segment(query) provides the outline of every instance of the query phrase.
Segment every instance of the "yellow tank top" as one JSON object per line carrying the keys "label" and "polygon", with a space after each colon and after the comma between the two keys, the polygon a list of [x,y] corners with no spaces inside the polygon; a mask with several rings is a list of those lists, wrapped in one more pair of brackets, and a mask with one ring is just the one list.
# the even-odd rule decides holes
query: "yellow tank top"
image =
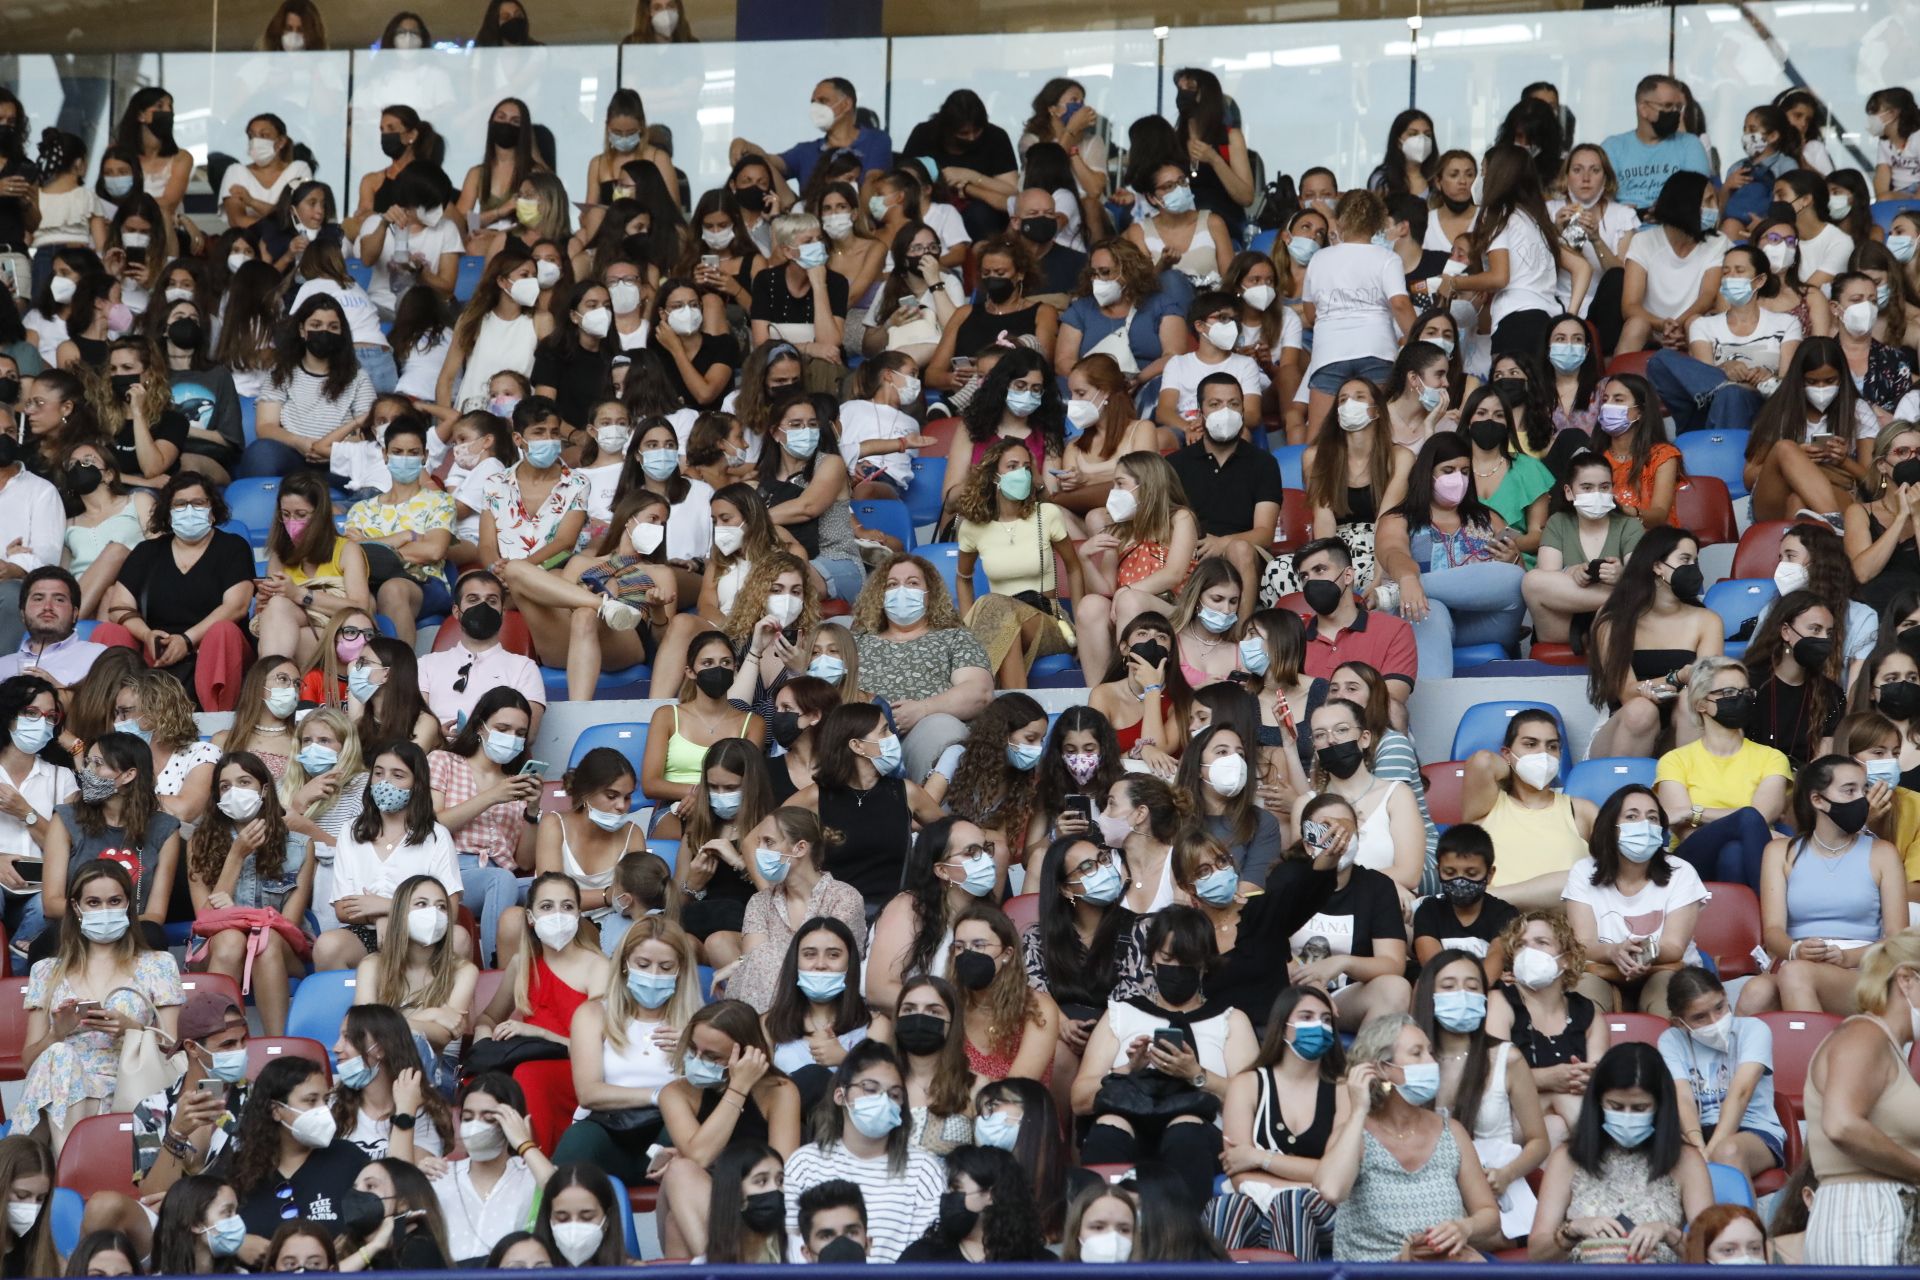
{"label": "yellow tank top", "polygon": [[1587,847],[1578,830],[1571,798],[1562,793],[1555,794],[1553,804],[1538,810],[1522,807],[1503,789],[1498,795],[1491,811],[1479,823],[1493,841],[1496,862],[1492,888],[1525,881],[1540,875],[1566,871],[1587,854]]}
{"label": "yellow tank top", "polygon": [[335,539],[332,552],[328,560],[318,565],[310,572],[297,565],[283,566],[288,578],[293,584],[315,591],[330,590],[344,593],[344,571],[340,560],[349,541],[343,536]]}

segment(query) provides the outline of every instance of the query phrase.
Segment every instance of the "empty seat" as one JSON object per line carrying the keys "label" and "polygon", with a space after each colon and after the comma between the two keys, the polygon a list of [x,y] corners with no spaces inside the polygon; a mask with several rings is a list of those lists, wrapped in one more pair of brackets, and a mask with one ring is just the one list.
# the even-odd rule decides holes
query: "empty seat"
{"label": "empty seat", "polygon": [[1283,444],[1273,447],[1272,452],[1279,466],[1284,487],[1291,490],[1304,490],[1303,456],[1308,446],[1304,444],[1298,445]]}
{"label": "empty seat", "polygon": [[913,479],[906,497],[908,511],[916,527],[932,525],[939,519],[942,502],[942,492],[948,461],[943,457],[917,457],[912,461]]}
{"label": "empty seat", "polygon": [[348,970],[317,971],[306,977],[293,993],[288,1019],[288,1035],[309,1038],[329,1048],[337,1041],[346,1012],[352,1006],[356,982],[355,972]]}
{"label": "empty seat", "polygon": [[1714,584],[1706,593],[1702,604],[1721,617],[1725,638],[1724,647],[1728,656],[1737,657],[1743,654],[1749,641],[1733,639],[1750,621],[1757,618],[1780,593],[1770,576],[1736,576]]}
{"label": "empty seat", "polygon": [[313,1039],[301,1036],[268,1037],[249,1037],[247,1045],[248,1059],[248,1080],[257,1080],[261,1071],[271,1062],[283,1057],[305,1058],[318,1063],[331,1075],[327,1045]]}
{"label": "empty seat", "polygon": [[1753,975],[1760,969],[1752,954],[1763,940],[1759,899],[1747,885],[1713,881],[1705,886],[1712,897],[1702,905],[1695,929],[1694,939],[1698,949],[1712,957],[1723,979]]}
{"label": "empty seat", "polygon": [[867,529],[888,534],[900,540],[905,550],[912,551],[915,545],[914,521],[906,503],[900,500],[874,499],[863,499],[851,502],[851,508],[854,519]]}
{"label": "empty seat", "polygon": [[108,1191],[134,1196],[138,1193],[133,1181],[134,1153],[132,1114],[98,1114],[81,1120],[68,1132],[57,1163],[55,1182],[88,1198],[99,1192]]}
{"label": "empty seat", "polygon": [[1730,430],[1696,430],[1680,434],[1674,442],[1682,452],[1686,473],[1693,478],[1708,476],[1719,479],[1726,487],[1730,498],[1745,497],[1748,491],[1744,479],[1745,455],[1750,435],[1748,431]]}
{"label": "empty seat", "polygon": [[[1843,1018],[1823,1012],[1773,1012],[1760,1015],[1773,1034],[1773,1075],[1776,1097],[1791,1101],[1797,1108],[1802,1107],[1807,1076],[1811,1058],[1825,1038],[1840,1026]],[[1722,886],[1714,885],[1715,892]]]}
{"label": "empty seat", "polygon": [[1608,1027],[1612,1044],[1643,1043],[1651,1046],[1656,1045],[1660,1035],[1672,1025],[1667,1019],[1644,1013],[1609,1013],[1603,1015]]}
{"label": "empty seat", "polygon": [[1420,771],[1425,787],[1428,811],[1434,822],[1442,826],[1452,826],[1462,822],[1461,807],[1466,761],[1454,760],[1423,766]]}
{"label": "empty seat", "polygon": [[1603,804],[1612,794],[1624,786],[1635,783],[1652,788],[1657,773],[1657,761],[1648,757],[1592,757],[1576,764],[1568,775],[1565,790],[1568,795],[1588,800],[1597,805]]}
{"label": "empty seat", "polygon": [[1737,520],[1727,486],[1715,476],[1705,475],[1684,477],[1675,488],[1674,511],[1678,525],[1692,534],[1701,546],[1717,545],[1736,541],[1739,535]]}

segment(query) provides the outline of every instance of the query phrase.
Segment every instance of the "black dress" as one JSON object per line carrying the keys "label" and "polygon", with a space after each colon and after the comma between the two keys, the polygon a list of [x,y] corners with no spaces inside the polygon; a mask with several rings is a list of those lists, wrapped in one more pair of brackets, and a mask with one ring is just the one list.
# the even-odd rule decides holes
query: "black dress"
{"label": "black dress", "polygon": [[1529,1066],[1536,1069],[1559,1065],[1586,1057],[1587,1049],[1587,1034],[1596,1012],[1593,1002],[1581,994],[1568,992],[1568,1022],[1562,1033],[1549,1037],[1533,1026],[1530,1015],[1519,992],[1508,984],[1497,988],[1512,1009],[1513,1021],[1509,1040],[1521,1053]]}
{"label": "black dress", "polygon": [[837,879],[854,886],[862,894],[870,922],[900,888],[905,857],[911,838],[911,817],[904,780],[887,776],[867,792],[819,785],[819,811],[823,826],[841,834],[841,842],[828,846],[825,868]]}

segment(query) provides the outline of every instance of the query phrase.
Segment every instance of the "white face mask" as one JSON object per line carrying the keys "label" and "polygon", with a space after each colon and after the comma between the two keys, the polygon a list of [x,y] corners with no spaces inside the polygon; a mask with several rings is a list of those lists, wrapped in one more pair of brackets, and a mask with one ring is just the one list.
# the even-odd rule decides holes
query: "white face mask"
{"label": "white face mask", "polygon": [[248,153],[250,161],[257,165],[264,165],[273,160],[277,154],[277,145],[271,138],[253,137],[248,140]]}
{"label": "white face mask", "polygon": [[560,280],[561,270],[559,263],[549,260],[537,260],[535,264],[536,270],[535,279],[539,289],[543,291],[551,289]]}
{"label": "white face mask", "polygon": [[1091,285],[1091,295],[1098,305],[1104,308],[1112,305],[1120,299],[1124,289],[1122,282],[1114,279],[1094,279]]}
{"label": "white face mask", "polygon": [[791,626],[800,615],[803,609],[802,596],[782,593],[768,596],[766,602],[766,612],[783,628]]}
{"label": "white face mask", "polygon": [[1688,1035],[1702,1046],[1723,1053],[1727,1052],[1731,1045],[1734,1017],[1730,1011],[1721,1018],[1703,1027],[1688,1027]]}
{"label": "white face mask", "polygon": [[1242,300],[1255,311],[1265,312],[1277,298],[1277,290],[1272,285],[1260,284],[1247,287],[1242,293]]}
{"label": "white face mask", "polygon": [[707,246],[716,251],[725,250],[731,246],[735,237],[735,230],[729,226],[718,229],[707,229],[702,231],[702,239]]}
{"label": "white face mask", "polygon": [[604,1223],[597,1222],[591,1223],[575,1221],[552,1224],[552,1232],[556,1246],[567,1262],[574,1267],[580,1266],[599,1249],[605,1234]]}
{"label": "white face mask", "polygon": [[1234,351],[1239,335],[1239,325],[1233,321],[1221,321],[1208,326],[1205,332],[1206,339],[1219,350],[1227,352]]}
{"label": "white face mask", "polygon": [[1516,981],[1527,988],[1535,990],[1543,989],[1559,979],[1561,970],[1559,960],[1536,947],[1522,947],[1514,957],[1512,967]]}
{"label": "white face mask", "polygon": [[650,555],[659,548],[665,537],[665,525],[649,523],[637,523],[631,527],[631,542],[637,552],[642,555]]}
{"label": "white face mask", "polygon": [[640,307],[641,291],[637,283],[623,280],[611,283],[607,287],[613,312],[617,315],[630,315]]}
{"label": "white face mask", "polygon": [[1091,1263],[1124,1263],[1131,1259],[1132,1238],[1114,1231],[1102,1232],[1082,1240],[1080,1244],[1081,1261]]}
{"label": "white face mask", "polygon": [[1405,159],[1414,164],[1423,164],[1432,153],[1433,141],[1431,136],[1423,134],[1408,134],[1401,139],[1400,149]]}
{"label": "white face mask", "polygon": [[1239,438],[1244,425],[1242,416],[1239,411],[1228,408],[1217,410],[1207,415],[1204,423],[1207,436],[1215,442],[1224,444]]}
{"label": "white face mask", "polygon": [[230,274],[236,272],[247,263],[255,260],[250,256],[243,253],[231,253],[227,260]]}
{"label": "white face mask", "polygon": [[426,946],[436,945],[445,937],[449,926],[449,919],[446,911],[436,907],[421,907],[409,910],[406,921],[408,936],[413,941]]}
{"label": "white face mask", "polygon": [[478,1160],[489,1160],[502,1153],[506,1145],[505,1135],[497,1124],[484,1120],[462,1122],[459,1132],[461,1143],[471,1158]]}
{"label": "white face mask", "polygon": [[650,26],[662,38],[670,38],[677,28],[680,14],[677,10],[669,8],[653,12],[650,16]]}
{"label": "white face mask", "polygon": [[43,1204],[26,1201],[12,1201],[7,1204],[7,1220],[10,1233],[16,1238],[24,1236],[31,1231],[38,1222],[43,1211]]}
{"label": "white face mask", "polygon": [[223,814],[237,822],[246,822],[257,816],[263,805],[263,796],[261,792],[240,786],[235,786],[220,797],[218,807]]}
{"label": "white face mask", "polygon": [[1123,523],[1131,519],[1137,511],[1138,501],[1134,491],[1117,488],[1110,490],[1105,506],[1108,515],[1116,523]]}
{"label": "white face mask", "polygon": [[667,320],[668,326],[674,333],[683,337],[690,337],[700,330],[703,320],[701,308],[696,305],[688,304],[673,309],[668,313]]}
{"label": "white face mask", "polygon": [[618,425],[607,425],[595,428],[595,441],[601,453],[609,457],[617,458],[623,455],[632,437],[631,428]]}
{"label": "white face mask", "polygon": [[1804,587],[1808,580],[1808,573],[1804,565],[1784,561],[1776,565],[1772,577],[1779,594],[1784,596]]}
{"label": "white face mask", "polygon": [[1337,409],[1338,423],[1343,430],[1356,431],[1369,425],[1373,419],[1373,408],[1363,400],[1349,399],[1340,402]]}
{"label": "white face mask", "polygon": [[410,29],[397,32],[394,37],[393,46],[396,50],[415,50],[424,47],[424,40],[420,33]]}
{"label": "white face mask", "polygon": [[578,933],[579,915],[564,911],[553,911],[548,914],[535,917],[532,925],[541,944],[551,950],[561,950],[570,945]]}
{"label": "white face mask", "polygon": [[522,307],[530,307],[538,303],[541,287],[537,277],[523,277],[512,282],[506,290],[509,297]]}
{"label": "white face mask", "polygon": [[281,40],[283,51],[295,52],[302,51],[306,48],[306,41],[303,33],[298,31],[284,31]]}
{"label": "white face mask", "polygon": [[309,1110],[298,1113],[288,1127],[295,1139],[309,1149],[321,1149],[330,1145],[337,1133],[337,1125],[329,1108],[324,1103]]}
{"label": "white face mask", "polygon": [[1559,759],[1555,755],[1543,752],[1520,756],[1513,764],[1514,772],[1526,784],[1536,789],[1543,789],[1549,786],[1558,775]]}
{"label": "white face mask", "polygon": [[1615,508],[1617,504],[1612,494],[1605,492],[1582,493],[1574,497],[1572,504],[1579,515],[1589,518],[1596,519],[1609,515]]}
{"label": "white face mask", "polygon": [[1845,307],[1841,314],[1841,323],[1848,333],[1856,338],[1865,336],[1870,333],[1876,318],[1877,310],[1874,304],[1868,301],[1859,301]]}
{"label": "white face mask", "polygon": [[606,307],[600,307],[582,313],[578,325],[580,331],[596,339],[605,338],[612,328],[613,312]]}
{"label": "white face mask", "polygon": [[744,542],[744,527],[736,525],[732,526],[717,526],[713,527],[712,540],[715,549],[726,555],[733,555],[739,552]]}
{"label": "white face mask", "polygon": [[1836,385],[1821,387],[1805,387],[1804,392],[1807,402],[1816,409],[1823,411],[1827,409],[1838,395],[1839,389]]}

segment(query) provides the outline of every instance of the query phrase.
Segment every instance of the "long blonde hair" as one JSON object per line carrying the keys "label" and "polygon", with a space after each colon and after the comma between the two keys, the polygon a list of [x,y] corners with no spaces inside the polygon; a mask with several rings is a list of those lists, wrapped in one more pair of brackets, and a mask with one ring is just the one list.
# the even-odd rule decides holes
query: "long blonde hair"
{"label": "long blonde hair", "polygon": [[[349,783],[366,771],[356,730],[350,717],[341,707],[321,706],[310,711],[301,721],[299,727],[316,720],[332,729],[340,741],[339,757],[333,770],[340,777],[342,788],[331,801],[323,798],[314,802],[303,812],[306,818],[315,819],[343,796]],[[297,748],[289,757],[279,788],[283,805],[290,805],[294,796],[312,779],[299,760]],[[300,728],[296,728],[295,737],[297,743]]]}
{"label": "long blonde hair", "polygon": [[352,618],[364,619],[363,628],[378,634],[378,627],[373,614],[351,606],[334,614],[322,632],[314,660],[307,668],[307,672],[320,671],[322,680],[319,703],[321,707],[334,708],[345,706],[345,696],[340,692],[345,675],[337,653],[338,633]]}
{"label": "long blonde hair", "polygon": [[168,671],[150,669],[132,673],[122,680],[120,687],[133,689],[139,700],[141,718],[150,726],[152,745],[177,752],[198,739],[198,730],[191,704],[179,679]]}
{"label": "long blonde hair", "polygon": [[1119,460],[1117,467],[1136,482],[1137,509],[1131,519],[1112,525],[1113,536],[1128,550],[1143,544],[1169,544],[1173,534],[1176,510],[1190,507],[1189,498],[1170,464],[1159,454],[1142,450],[1123,455]]}
{"label": "long blonde hair", "polygon": [[[432,883],[446,893],[445,887],[432,875],[415,875],[404,880],[394,891],[386,943],[378,954],[375,1002],[399,1010],[410,1008],[435,1008],[446,1005],[463,962],[455,949],[454,934],[461,926],[448,893],[449,922],[447,930],[438,943],[428,946],[428,983],[419,991],[409,989],[407,971],[412,939],[404,933],[409,900],[422,883]],[[401,929],[400,937],[395,935],[395,925]]]}
{"label": "long blonde hair", "polygon": [[645,916],[635,920],[624,935],[616,954],[605,997],[605,1039],[619,1052],[628,1048],[627,1027],[636,1017],[639,1007],[627,985],[628,960],[638,947],[648,941],[661,941],[675,952],[677,961],[675,993],[663,1008],[665,1024],[683,1028],[703,1003],[699,988],[698,958],[692,938],[675,922],[663,916]]}
{"label": "long blonde hair", "polygon": [[1896,977],[1902,969],[1914,970],[1920,975],[1920,930],[1909,929],[1878,942],[1867,948],[1860,965],[1854,995],[1856,1007],[1863,1013],[1884,1015],[1894,998]]}

